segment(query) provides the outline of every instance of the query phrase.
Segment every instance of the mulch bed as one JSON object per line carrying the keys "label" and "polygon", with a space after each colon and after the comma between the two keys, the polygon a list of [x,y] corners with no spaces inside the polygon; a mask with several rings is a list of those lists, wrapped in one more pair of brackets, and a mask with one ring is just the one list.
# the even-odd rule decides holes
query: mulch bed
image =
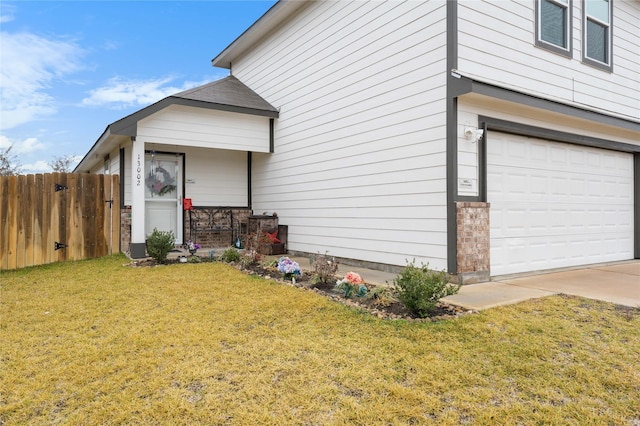
{"label": "mulch bed", "polygon": [[[338,277],[330,283],[316,284],[311,283],[313,275],[305,270],[301,276],[296,278],[295,283],[284,279],[283,274],[277,271],[268,270],[259,265],[242,270],[246,273],[277,281],[314,292],[328,298],[333,301],[358,309],[364,310],[377,317],[382,319],[397,320],[401,319],[411,321],[433,322],[450,319],[473,313],[473,311],[442,302],[437,303],[435,311],[428,318],[419,318],[412,314],[399,300],[395,299],[389,303],[381,304],[375,298],[367,297],[357,297],[345,298],[341,291],[335,291],[335,283]],[[366,284],[369,290],[374,289],[374,285]]]}
{"label": "mulch bed", "polygon": [[[306,271],[293,282],[289,280],[285,280],[283,274],[275,270],[267,269],[261,265],[253,265],[247,268],[241,268],[238,264],[231,263],[231,265],[250,275],[255,275],[317,293],[331,300],[356,309],[364,310],[381,319],[396,320],[403,320],[419,322],[432,322],[451,319],[470,314],[475,312],[460,307],[442,302],[437,303],[435,311],[428,318],[419,318],[414,315],[398,300],[394,298],[381,305],[376,298],[366,297],[357,297],[345,298],[342,292],[334,290],[334,284],[338,277],[330,283],[313,285],[312,280],[312,274]],[[124,266],[139,267],[152,267],[158,265],[152,258],[132,261]],[[180,263],[179,259],[168,259],[165,264],[175,264]],[[366,283],[369,290],[373,290],[375,286]],[[202,258],[201,262],[206,262],[210,259]]]}

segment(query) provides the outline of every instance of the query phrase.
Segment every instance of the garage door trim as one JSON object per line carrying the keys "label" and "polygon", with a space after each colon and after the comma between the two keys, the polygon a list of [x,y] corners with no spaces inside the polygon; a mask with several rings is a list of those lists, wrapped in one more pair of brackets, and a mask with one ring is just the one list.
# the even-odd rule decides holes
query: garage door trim
{"label": "garage door trim", "polygon": [[634,154],[633,194],[634,198],[634,258],[640,259],[640,146],[598,138],[543,128],[486,116],[478,116],[478,127],[484,129],[483,140],[478,144],[479,168],[479,194],[480,201],[487,202],[487,153],[486,142],[489,131],[494,131],[547,140],[557,142],[562,142],[577,145],[611,150]]}

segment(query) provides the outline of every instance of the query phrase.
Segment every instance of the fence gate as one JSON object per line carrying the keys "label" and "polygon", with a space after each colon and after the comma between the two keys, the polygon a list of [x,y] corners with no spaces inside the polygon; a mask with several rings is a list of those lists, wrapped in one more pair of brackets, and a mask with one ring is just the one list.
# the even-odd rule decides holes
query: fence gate
{"label": "fence gate", "polygon": [[0,176],[0,270],[7,270],[48,263],[70,260],[78,260],[103,256],[119,251],[120,209],[119,175],[51,173],[45,174],[10,176]]}

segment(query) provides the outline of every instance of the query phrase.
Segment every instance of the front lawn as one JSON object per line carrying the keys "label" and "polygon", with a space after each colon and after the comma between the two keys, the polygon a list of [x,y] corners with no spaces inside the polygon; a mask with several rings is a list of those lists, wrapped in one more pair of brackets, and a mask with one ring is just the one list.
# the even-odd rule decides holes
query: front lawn
{"label": "front lawn", "polygon": [[146,268],[123,267],[128,261],[120,255],[101,259],[52,265],[0,273],[0,424],[363,424],[640,424],[640,312],[579,298],[550,297],[440,322],[419,323],[381,320],[305,290],[244,274],[220,263],[184,264]]}

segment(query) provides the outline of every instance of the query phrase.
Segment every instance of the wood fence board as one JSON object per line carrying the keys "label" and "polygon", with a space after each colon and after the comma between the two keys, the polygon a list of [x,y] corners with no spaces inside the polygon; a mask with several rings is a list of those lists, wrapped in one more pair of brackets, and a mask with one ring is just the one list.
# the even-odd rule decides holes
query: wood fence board
{"label": "wood fence board", "polygon": [[53,248],[55,236],[57,233],[52,228],[53,219],[53,206],[52,206],[54,186],[52,174],[45,174],[43,177],[43,243],[42,247],[43,259],[43,263],[50,263],[54,261],[53,257],[54,253]]}
{"label": "wood fence board", "polygon": [[43,209],[44,195],[43,190],[44,180],[42,174],[36,174],[34,180],[34,203],[33,207],[34,219],[34,226],[33,230],[34,236],[33,242],[34,246],[34,250],[33,265],[39,265],[43,263],[43,239],[46,239],[45,233],[45,228],[43,225]]}
{"label": "wood fence board", "polygon": [[17,217],[17,234],[16,257],[16,268],[22,268],[26,266],[25,261],[25,251],[26,247],[25,240],[25,222],[23,210],[26,202],[26,176],[20,175],[18,178],[17,190],[18,196],[18,200],[16,213]]}
{"label": "wood fence board", "polygon": [[101,180],[103,188],[103,203],[104,210],[102,218],[102,235],[104,240],[104,244],[103,248],[104,252],[104,255],[109,254],[109,248],[111,244],[111,212],[110,207],[108,202],[111,198],[112,179],[109,179],[109,175],[103,175]]}
{"label": "wood fence board", "polygon": [[[55,201],[59,206],[58,237],[56,241],[60,244],[68,244],[67,230],[68,212],[68,192],[65,190],[60,190],[55,192]],[[65,173],[54,173],[55,184],[56,183],[61,186],[67,186],[67,178]],[[57,260],[58,262],[69,260],[67,249],[60,249],[56,251],[57,253]]]}
{"label": "wood fence board", "polygon": [[0,176],[0,194],[2,195],[0,198],[0,270],[7,269],[8,267],[7,260],[8,262],[8,204],[9,200],[8,191],[8,185],[9,181],[8,177]]}
{"label": "wood fence board", "polygon": [[[0,270],[13,269],[34,265],[69,260],[76,260],[107,255],[119,251],[120,233],[120,210],[119,177],[115,175],[48,173],[44,174],[0,177]],[[55,250],[56,242],[67,245]],[[56,185],[60,185],[63,189],[56,191]]]}
{"label": "wood fence board", "polygon": [[98,178],[92,183],[95,185],[94,190],[96,206],[95,213],[95,218],[91,225],[94,227],[94,235],[96,235],[93,248],[94,252],[93,256],[96,257],[105,255],[107,251],[105,246],[106,242],[103,229],[105,212],[104,175],[92,175]]}
{"label": "wood fence board", "polygon": [[82,216],[82,227],[85,249],[85,253],[87,257],[94,257],[96,240],[92,227],[95,222],[96,206],[97,201],[95,198],[95,183],[93,177],[98,175],[84,175],[84,182],[83,195],[85,200],[84,205],[84,212]]}
{"label": "wood fence board", "polygon": [[78,182],[78,178],[77,174],[68,174],[66,184],[68,188],[60,192],[60,197],[64,198],[66,202],[65,217],[66,219],[64,224],[66,231],[66,238],[60,241],[68,245],[64,250],[68,260],[74,260],[81,259],[81,248],[81,243],[76,242],[76,226],[77,228],[75,209],[77,200],[76,199],[76,194]]}
{"label": "wood fence board", "polygon": [[17,192],[18,188],[18,180],[17,176],[8,176],[9,180],[8,191],[9,195],[8,210],[8,248],[7,252],[8,256],[8,269],[15,269],[17,266],[17,255],[16,255],[18,236],[17,238],[18,230],[17,216],[18,194]]}
{"label": "wood fence board", "polygon": [[119,175],[113,175],[111,180],[111,195],[110,199],[113,200],[110,204],[111,219],[110,222],[111,231],[110,244],[110,254],[120,252],[121,248],[120,243],[121,239],[120,234],[121,230],[120,225],[121,218],[120,213],[120,186]]}
{"label": "wood fence board", "polygon": [[25,194],[24,203],[21,208],[21,215],[24,225],[23,224],[25,247],[25,266],[34,266],[34,240],[35,194],[35,175],[25,175]]}

